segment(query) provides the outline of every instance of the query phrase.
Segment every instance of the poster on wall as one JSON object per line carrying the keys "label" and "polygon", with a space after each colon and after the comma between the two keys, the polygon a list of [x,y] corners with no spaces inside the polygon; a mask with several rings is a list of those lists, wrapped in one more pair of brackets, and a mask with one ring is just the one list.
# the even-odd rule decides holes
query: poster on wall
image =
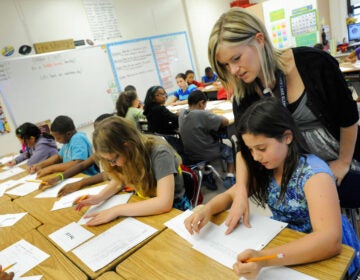
{"label": "poster on wall", "polygon": [[317,15],[316,10],[311,10],[298,14],[295,10],[290,18],[292,36],[294,36],[296,41],[296,46],[312,46],[317,43]]}
{"label": "poster on wall", "polygon": [[2,106],[0,102],[0,135],[2,135],[6,134],[10,132],[10,129],[8,121],[6,117]]}
{"label": "poster on wall", "polygon": [[274,46],[279,49],[287,48],[291,46],[290,39],[290,34],[285,15],[285,9],[281,9],[270,12],[269,14],[271,25],[270,30],[271,28],[271,38]]}

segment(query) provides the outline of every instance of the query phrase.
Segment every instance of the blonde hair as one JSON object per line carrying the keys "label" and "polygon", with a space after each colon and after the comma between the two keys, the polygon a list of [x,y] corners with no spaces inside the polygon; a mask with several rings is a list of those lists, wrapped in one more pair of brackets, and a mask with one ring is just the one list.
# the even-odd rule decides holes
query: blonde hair
{"label": "blonde hair", "polygon": [[[258,18],[241,8],[231,8],[230,10],[222,15],[215,24],[210,34],[208,46],[208,56],[211,66],[217,74],[222,83],[227,90],[234,89],[234,95],[238,102],[245,94],[249,90],[253,91],[256,88],[255,81],[247,84],[240,80],[237,81],[235,75],[231,74],[225,65],[220,64],[217,60],[216,56],[218,52],[220,44],[238,45],[247,44],[255,47],[258,53],[261,67],[265,81],[265,84],[268,85],[275,80],[275,69],[285,70],[285,63],[281,56],[285,50],[278,50],[273,47],[264,25]],[[255,38],[257,33],[262,33],[264,37],[264,47],[260,48]]]}
{"label": "blonde hair", "polygon": [[96,154],[101,153],[109,153],[119,155],[125,158],[125,164],[122,166],[113,166],[106,160],[100,159],[105,172],[112,178],[120,182],[125,185],[133,186],[140,195],[145,197],[149,196],[151,197],[156,195],[156,187],[157,183],[154,177],[151,167],[151,151],[154,146],[160,143],[163,144],[158,138],[153,136],[143,135],[133,126],[134,125],[123,117],[113,116],[102,121],[95,130],[93,136],[93,142]]}

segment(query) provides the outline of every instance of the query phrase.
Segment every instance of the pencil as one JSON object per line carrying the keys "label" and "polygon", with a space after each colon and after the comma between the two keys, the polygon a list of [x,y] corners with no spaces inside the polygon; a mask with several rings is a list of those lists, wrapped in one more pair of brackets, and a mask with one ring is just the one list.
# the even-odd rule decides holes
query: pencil
{"label": "pencil", "polygon": [[12,263],[14,264],[11,264],[4,268],[2,271],[3,272],[7,271],[9,269],[15,265],[17,263]]}
{"label": "pencil", "polygon": [[270,255],[259,257],[250,258],[245,261],[245,263],[251,262],[255,262],[265,260],[272,259],[276,258],[281,259],[284,257],[284,254],[280,253],[278,254]]}
{"label": "pencil", "polygon": [[47,184],[47,182],[42,180],[26,180],[26,182],[31,182],[36,183]]}
{"label": "pencil", "polygon": [[87,195],[84,195],[82,196],[78,199],[73,202],[73,206],[77,205],[78,203],[87,198]]}

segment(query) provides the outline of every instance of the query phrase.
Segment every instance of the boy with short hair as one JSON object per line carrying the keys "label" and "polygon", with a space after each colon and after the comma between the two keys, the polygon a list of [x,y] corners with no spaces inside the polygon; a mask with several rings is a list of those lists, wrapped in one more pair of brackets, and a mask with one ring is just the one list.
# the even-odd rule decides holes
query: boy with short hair
{"label": "boy with short hair", "polygon": [[[48,174],[58,172],[63,172],[72,166],[86,159],[92,155],[92,150],[91,145],[85,133],[81,132],[77,132],[72,119],[67,116],[57,116],[51,126],[51,133],[57,142],[63,145],[58,154],[51,157],[37,164],[33,165],[30,169],[30,173],[34,173],[37,172],[37,177],[42,177]],[[97,172],[94,164],[84,171],[85,174],[92,175],[96,174]]]}
{"label": "boy with short hair", "polygon": [[188,99],[189,109],[185,109],[180,112],[179,119],[179,130],[185,149],[185,153],[191,161],[212,161],[221,158],[225,160],[227,164],[227,175],[224,181],[224,188],[230,188],[235,183],[234,170],[234,161],[232,149],[224,143],[219,142],[217,135],[218,129],[228,126],[229,122],[225,117],[217,115],[209,111],[205,110],[206,106],[207,98],[206,94],[201,91],[197,90],[189,95]]}

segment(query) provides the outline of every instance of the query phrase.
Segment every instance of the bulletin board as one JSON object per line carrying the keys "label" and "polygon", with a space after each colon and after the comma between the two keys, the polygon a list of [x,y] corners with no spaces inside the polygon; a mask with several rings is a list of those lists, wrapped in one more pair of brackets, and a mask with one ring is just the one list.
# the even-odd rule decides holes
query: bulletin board
{"label": "bulletin board", "polygon": [[178,73],[183,73],[189,69],[194,69],[188,40],[186,32],[174,33],[137,39],[133,40],[119,42],[108,44],[107,47],[117,86],[120,91],[128,85],[132,85],[136,87],[140,99],[144,100],[148,89],[152,86],[157,85],[162,85],[169,94],[178,88],[176,84],[175,77]]}
{"label": "bulletin board", "polygon": [[37,123],[47,119],[53,120],[57,115],[66,115],[72,118],[77,128],[91,123],[101,114],[115,112],[114,102],[118,94],[108,55],[105,47],[98,46],[68,51],[44,54],[4,61],[0,61],[0,92],[16,127],[25,122]]}

